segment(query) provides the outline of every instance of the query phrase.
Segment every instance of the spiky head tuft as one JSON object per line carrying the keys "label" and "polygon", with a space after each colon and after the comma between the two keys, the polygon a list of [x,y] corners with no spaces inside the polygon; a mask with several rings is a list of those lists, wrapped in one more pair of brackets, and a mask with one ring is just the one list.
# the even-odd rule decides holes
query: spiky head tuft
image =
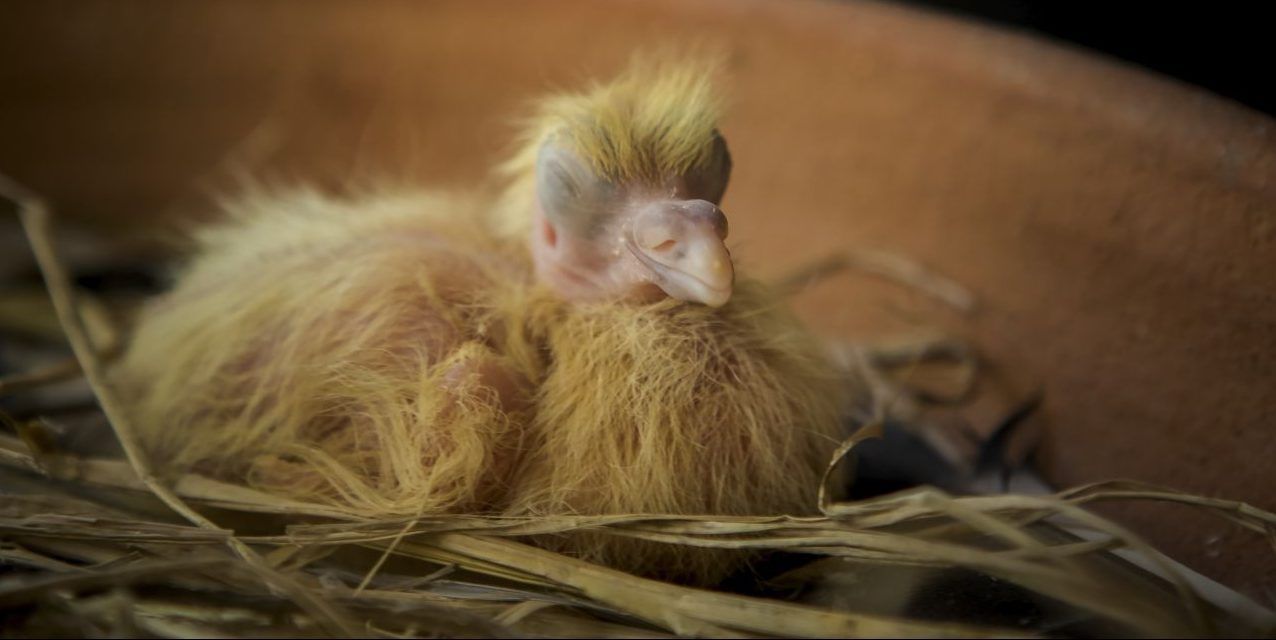
{"label": "spiky head tuft", "polygon": [[521,148],[504,167],[506,172],[517,177],[531,172],[540,147],[550,139],[569,148],[601,177],[612,181],[657,180],[664,176],[682,174],[712,161],[721,101],[713,86],[713,79],[721,65],[719,56],[700,54],[677,57],[667,54],[636,56],[623,74],[607,83],[596,83],[583,92],[549,96],[537,102],[525,129]]}

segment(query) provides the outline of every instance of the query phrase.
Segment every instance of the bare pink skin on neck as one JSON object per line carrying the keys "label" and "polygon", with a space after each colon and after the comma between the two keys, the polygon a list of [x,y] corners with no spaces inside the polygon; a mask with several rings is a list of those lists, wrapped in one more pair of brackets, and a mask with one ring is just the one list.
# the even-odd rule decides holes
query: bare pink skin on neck
{"label": "bare pink skin on neck", "polygon": [[583,240],[555,230],[538,206],[533,217],[531,249],[537,279],[546,284],[565,299],[580,302],[589,302],[609,300],[628,300],[638,302],[656,301],[667,295],[652,282],[646,269],[624,246],[623,229],[604,229],[594,240]]}

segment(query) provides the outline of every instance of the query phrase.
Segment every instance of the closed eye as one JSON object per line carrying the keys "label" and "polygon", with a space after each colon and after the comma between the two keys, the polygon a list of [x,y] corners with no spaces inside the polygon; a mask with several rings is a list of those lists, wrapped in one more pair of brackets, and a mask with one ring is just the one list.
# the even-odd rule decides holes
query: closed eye
{"label": "closed eye", "polygon": [[553,178],[552,188],[554,188],[560,198],[571,200],[577,200],[580,196],[580,188],[567,170],[558,163],[554,163],[550,168],[551,174]]}

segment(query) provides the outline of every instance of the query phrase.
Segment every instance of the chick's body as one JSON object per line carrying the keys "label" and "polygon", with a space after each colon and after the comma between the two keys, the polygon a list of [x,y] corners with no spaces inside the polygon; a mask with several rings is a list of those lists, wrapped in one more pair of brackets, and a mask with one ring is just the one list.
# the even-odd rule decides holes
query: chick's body
{"label": "chick's body", "polygon": [[[745,280],[731,287],[731,265],[723,266],[725,221],[717,206],[730,164],[711,120],[696,112],[669,127],[669,117],[704,108],[705,95],[683,75],[668,86],[628,78],[572,102],[550,105],[570,118],[548,119],[521,162],[536,165],[536,202],[520,176],[502,202],[454,195],[404,193],[340,200],[303,192],[282,196],[249,196],[232,209],[229,221],[205,231],[175,288],[143,314],[118,374],[150,452],[160,462],[251,484],[300,499],[322,501],[364,516],[467,512],[511,514],[800,514],[814,511],[818,480],[838,440],[847,389],[809,334],[760,284]],[[718,553],[586,533],[540,539],[538,543],[624,569],[701,583],[716,581],[735,564]],[[671,164],[633,152],[596,163],[598,153],[641,147],[644,139],[618,140],[616,130],[578,117],[599,112],[629,114],[660,135],[686,136],[691,121],[705,144],[647,145],[687,157]],[[649,170],[637,187],[619,169],[627,157],[641,157]],[[655,88],[657,108],[620,94]],[[509,217],[522,194],[527,221]],[[530,248],[508,230],[531,234]],[[665,99],[676,88],[691,102]]]}
{"label": "chick's body", "polygon": [[230,221],[201,232],[195,257],[178,279],[177,287],[148,309],[138,325],[120,371],[155,459],[179,468],[191,467],[223,477],[242,478],[302,497],[332,498],[368,513],[416,512],[423,501],[432,510],[490,510],[481,492],[504,478],[520,445],[506,430],[512,420],[479,384],[473,364],[499,360],[485,334],[485,297],[501,289],[528,286],[526,260],[464,222],[475,204],[459,198],[424,194],[400,194],[343,201],[300,191],[288,195],[248,197],[233,210]]}

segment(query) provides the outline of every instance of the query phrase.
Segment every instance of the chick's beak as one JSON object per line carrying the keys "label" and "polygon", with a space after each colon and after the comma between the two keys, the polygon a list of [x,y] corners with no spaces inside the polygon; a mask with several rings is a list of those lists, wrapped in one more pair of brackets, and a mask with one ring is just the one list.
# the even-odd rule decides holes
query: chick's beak
{"label": "chick's beak", "polygon": [[628,248],[649,273],[650,280],[673,298],[719,308],[731,298],[734,275],[733,263],[724,242],[727,232],[727,219],[717,206],[705,200],[683,200],[651,203],[637,212],[629,236]]}

